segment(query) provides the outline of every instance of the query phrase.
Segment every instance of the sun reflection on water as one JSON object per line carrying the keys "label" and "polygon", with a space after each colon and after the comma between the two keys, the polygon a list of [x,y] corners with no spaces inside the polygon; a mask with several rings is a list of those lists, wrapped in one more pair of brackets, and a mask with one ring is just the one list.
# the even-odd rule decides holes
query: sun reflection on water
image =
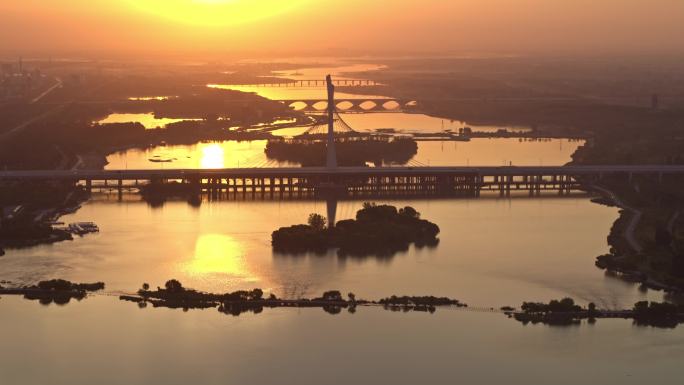
{"label": "sun reflection on water", "polygon": [[247,262],[243,245],[232,237],[230,236],[218,234],[204,234],[199,237],[196,243],[194,255],[191,260],[185,264],[184,269],[187,274],[195,276],[220,275],[224,275],[231,280],[247,282],[256,282],[260,280],[250,269]]}
{"label": "sun reflection on water", "polygon": [[217,169],[225,167],[225,152],[223,147],[219,143],[214,143],[201,147],[201,155],[200,168],[207,169]]}

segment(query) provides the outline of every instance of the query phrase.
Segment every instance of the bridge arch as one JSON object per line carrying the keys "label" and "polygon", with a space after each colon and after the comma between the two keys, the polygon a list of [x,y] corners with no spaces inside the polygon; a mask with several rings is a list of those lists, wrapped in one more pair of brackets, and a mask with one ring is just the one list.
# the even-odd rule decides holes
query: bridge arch
{"label": "bridge arch", "polygon": [[389,111],[393,111],[398,110],[402,108],[402,106],[398,101],[394,100],[389,100],[381,104],[382,108]]}
{"label": "bridge arch", "polygon": [[327,109],[328,107],[328,103],[325,101],[319,101],[310,105],[310,107],[314,110],[319,111],[323,111]]}
{"label": "bridge arch", "polygon": [[309,108],[309,104],[303,101],[294,101],[296,102],[289,103],[288,106],[290,108],[297,111],[303,111]]}
{"label": "bridge arch", "polygon": [[347,100],[343,100],[336,104],[336,108],[339,110],[344,111],[348,111],[353,110],[356,106],[356,105],[353,101]]}
{"label": "bridge arch", "polygon": [[370,111],[376,108],[377,108],[378,104],[376,102],[369,100],[365,100],[367,101],[364,101],[359,104],[359,108],[365,111]]}

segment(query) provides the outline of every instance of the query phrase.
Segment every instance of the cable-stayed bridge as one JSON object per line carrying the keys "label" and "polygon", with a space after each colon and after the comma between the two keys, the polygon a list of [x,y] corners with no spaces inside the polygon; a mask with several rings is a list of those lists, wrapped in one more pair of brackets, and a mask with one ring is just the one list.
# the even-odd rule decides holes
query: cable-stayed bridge
{"label": "cable-stayed bridge", "polygon": [[0,171],[0,182],[7,183],[34,181],[82,184],[88,191],[99,188],[122,190],[144,184],[162,186],[171,182],[177,182],[196,191],[258,192],[279,193],[329,193],[359,195],[422,195],[429,194],[479,196],[482,191],[497,191],[502,195],[508,195],[513,191],[527,191],[532,195],[538,195],[543,191],[555,191],[562,195],[608,176],[631,179],[635,175],[649,177],[656,184],[665,178],[684,177],[684,165],[605,165],[583,166],[481,167],[337,167],[335,142],[346,136],[360,135],[346,123],[336,111],[334,95],[335,84],[329,75],[327,79],[328,90],[327,119],[311,127],[303,136],[325,138],[327,149],[327,167],[310,167],[282,168],[264,167],[213,169],[119,170],[58,170]]}

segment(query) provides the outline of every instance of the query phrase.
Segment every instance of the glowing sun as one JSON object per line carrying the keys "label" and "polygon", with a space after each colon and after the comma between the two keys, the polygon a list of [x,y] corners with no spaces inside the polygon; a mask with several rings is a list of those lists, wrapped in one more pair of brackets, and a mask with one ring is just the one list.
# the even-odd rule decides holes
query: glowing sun
{"label": "glowing sun", "polygon": [[276,16],[313,0],[127,0],[134,8],[175,21],[194,25],[219,26],[247,23],[258,20]]}

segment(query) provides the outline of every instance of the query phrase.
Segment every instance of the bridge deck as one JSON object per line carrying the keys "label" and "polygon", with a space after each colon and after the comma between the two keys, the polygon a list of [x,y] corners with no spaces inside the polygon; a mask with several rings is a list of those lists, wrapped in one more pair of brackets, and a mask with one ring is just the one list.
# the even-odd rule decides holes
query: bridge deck
{"label": "bridge deck", "polygon": [[569,176],[574,177],[612,175],[618,174],[627,175],[649,174],[653,175],[684,174],[684,165],[595,165],[591,166],[551,166],[497,167],[493,166],[449,167],[340,167],[332,169],[323,167],[269,168],[186,169],[128,170],[30,170],[0,171],[0,180],[23,180],[38,179],[61,180],[101,180],[105,179],[116,180],[178,179],[189,177],[210,178],[279,178],[316,177],[327,176],[331,177],[412,176],[438,176],[461,175],[494,176]]}

